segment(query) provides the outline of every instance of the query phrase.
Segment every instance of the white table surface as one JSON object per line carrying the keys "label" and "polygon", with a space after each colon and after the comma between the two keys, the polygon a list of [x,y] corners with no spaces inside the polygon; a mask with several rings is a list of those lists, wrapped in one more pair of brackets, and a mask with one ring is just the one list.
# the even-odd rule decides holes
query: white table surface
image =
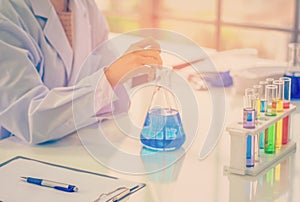
{"label": "white table surface", "polygon": [[[198,136],[190,148],[185,151],[185,155],[174,164],[167,168],[152,174],[128,174],[121,172],[115,171],[100,163],[85,149],[77,135],[74,134],[60,140],[41,145],[31,146],[25,144],[15,137],[11,137],[0,141],[0,163],[16,156],[22,156],[89,171],[107,174],[126,179],[145,182],[147,186],[130,197],[128,201],[148,202],[156,201],[160,202],[204,201],[229,201],[233,202],[250,201],[300,201],[300,154],[299,149],[275,167],[269,169],[254,177],[233,175],[224,173],[224,166],[229,165],[229,159],[230,145],[228,133],[224,130],[221,138],[213,152],[205,160],[199,160],[199,154],[201,146],[203,142],[203,136],[200,129]],[[234,89],[226,89],[227,106],[226,124],[237,118],[241,112],[241,96],[234,93]],[[299,132],[300,114],[299,107],[297,111],[294,115],[292,120],[293,124],[292,139],[300,144]],[[204,98],[209,93],[205,92],[196,92],[198,98]],[[126,148],[126,144],[121,146]]]}

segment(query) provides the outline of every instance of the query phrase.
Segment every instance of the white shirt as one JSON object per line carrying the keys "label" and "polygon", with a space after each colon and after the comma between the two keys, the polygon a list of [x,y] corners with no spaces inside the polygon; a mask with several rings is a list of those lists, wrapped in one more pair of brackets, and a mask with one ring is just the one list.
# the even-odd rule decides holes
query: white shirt
{"label": "white shirt", "polygon": [[[99,112],[110,104],[109,97],[115,93],[103,73],[102,66],[85,66],[82,72],[80,68],[87,55],[99,44],[108,39],[108,27],[104,17],[98,9],[94,1],[88,0],[71,0],[71,9],[74,15],[74,26],[75,38],[73,51],[64,32],[58,17],[52,5],[49,0],[11,0],[1,2],[0,15],[0,124],[5,133],[10,132],[25,141],[34,144],[60,138],[73,132],[77,129],[95,122],[95,111]],[[76,125],[74,122],[74,106],[83,106],[82,111],[78,112],[75,116],[80,115],[80,119],[76,119]],[[93,103],[95,96],[95,90],[99,86],[97,94],[99,98],[95,109]],[[102,111],[106,113],[107,109]]]}

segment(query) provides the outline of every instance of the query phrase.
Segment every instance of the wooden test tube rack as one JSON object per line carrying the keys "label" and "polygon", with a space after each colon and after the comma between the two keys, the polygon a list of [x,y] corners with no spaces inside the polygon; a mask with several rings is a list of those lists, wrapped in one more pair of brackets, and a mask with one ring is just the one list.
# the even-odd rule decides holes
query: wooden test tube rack
{"label": "wooden test tube rack", "polygon": [[246,146],[247,148],[246,140],[248,135],[258,136],[258,134],[285,117],[289,115],[289,128],[288,130],[290,138],[291,128],[291,116],[292,112],[296,111],[296,106],[290,104],[290,108],[283,111],[275,116],[266,116],[262,114],[256,123],[254,129],[244,129],[242,123],[234,123],[229,125],[226,129],[229,133],[230,137],[230,165],[225,167],[225,171],[231,173],[242,175],[249,175],[254,176],[266,169],[276,164],[281,160],[296,150],[296,143],[290,139],[288,143],[283,145],[273,154],[268,154],[264,153],[264,149],[259,149],[259,161],[257,162],[255,158],[255,163],[254,167],[246,167]]}

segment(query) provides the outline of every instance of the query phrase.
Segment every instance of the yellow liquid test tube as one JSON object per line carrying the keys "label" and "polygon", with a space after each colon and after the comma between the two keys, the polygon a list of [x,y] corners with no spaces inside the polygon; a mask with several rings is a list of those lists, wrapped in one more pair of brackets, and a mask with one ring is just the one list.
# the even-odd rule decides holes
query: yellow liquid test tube
{"label": "yellow liquid test tube", "polygon": [[[275,85],[278,87],[276,101],[276,112],[279,113],[283,112],[284,94],[284,82],[280,80],[274,80],[273,83]],[[275,143],[276,149],[280,149],[282,145],[282,128],[283,122],[281,118],[276,124],[276,141]]]}
{"label": "yellow liquid test tube", "polygon": [[263,86],[261,85],[253,85],[254,93],[254,94],[256,98],[256,107],[255,107],[257,111],[257,119],[259,119],[261,115],[261,99],[263,91],[262,87],[263,89]]}
{"label": "yellow liquid test tube", "polygon": [[256,103],[257,107],[256,105],[257,111],[257,118],[260,118],[261,114],[261,103],[259,98],[256,99]]}
{"label": "yellow liquid test tube", "polygon": [[[282,119],[280,120],[276,123],[276,147],[278,149],[280,149],[282,145],[282,123],[283,123]],[[277,102],[277,106],[279,102],[283,103],[283,101],[282,100],[278,100]],[[282,106],[283,108],[283,104],[281,104]],[[278,107],[279,109],[279,106]]]}
{"label": "yellow liquid test tube", "polygon": [[[262,85],[253,85],[254,93],[254,97],[255,101],[253,101],[253,108],[255,108],[256,114],[256,120],[258,121],[261,116],[261,102],[260,98],[262,97]],[[260,131],[255,137],[255,158],[256,162],[260,162],[260,154],[261,144],[264,144],[264,140],[263,142],[261,142],[264,137],[264,133]]]}

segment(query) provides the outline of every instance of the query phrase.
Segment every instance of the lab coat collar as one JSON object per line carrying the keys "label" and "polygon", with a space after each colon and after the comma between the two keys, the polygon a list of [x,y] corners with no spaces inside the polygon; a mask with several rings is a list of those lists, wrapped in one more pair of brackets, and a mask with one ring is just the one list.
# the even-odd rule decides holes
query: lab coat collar
{"label": "lab coat collar", "polygon": [[49,41],[57,51],[64,63],[68,77],[69,79],[70,77],[73,61],[73,51],[69,43],[63,28],[57,15],[50,1],[46,0],[30,0],[34,14],[41,17],[46,18],[46,23],[43,31],[45,35]]}
{"label": "lab coat collar", "polygon": [[49,1],[47,0],[42,0],[44,1],[38,0],[30,0],[33,11],[36,16],[45,17],[43,18],[48,18],[48,16],[49,16],[52,9],[52,3],[51,5],[50,0]]}

